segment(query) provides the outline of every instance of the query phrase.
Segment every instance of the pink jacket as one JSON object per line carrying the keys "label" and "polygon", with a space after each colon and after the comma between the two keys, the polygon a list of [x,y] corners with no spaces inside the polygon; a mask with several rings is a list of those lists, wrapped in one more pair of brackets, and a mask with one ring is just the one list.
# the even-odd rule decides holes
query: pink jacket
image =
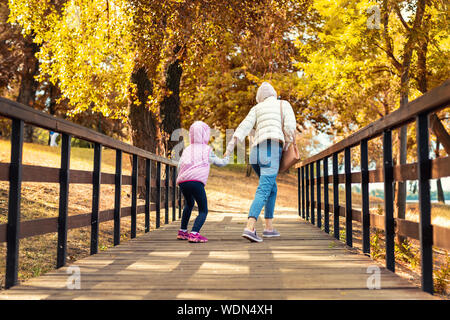
{"label": "pink jacket", "polygon": [[211,149],[208,145],[210,137],[210,129],[208,125],[201,121],[196,121],[191,126],[189,131],[190,141],[190,145],[184,149],[179,161],[178,169],[177,184],[188,181],[198,181],[206,185],[209,174],[210,166],[209,157]]}

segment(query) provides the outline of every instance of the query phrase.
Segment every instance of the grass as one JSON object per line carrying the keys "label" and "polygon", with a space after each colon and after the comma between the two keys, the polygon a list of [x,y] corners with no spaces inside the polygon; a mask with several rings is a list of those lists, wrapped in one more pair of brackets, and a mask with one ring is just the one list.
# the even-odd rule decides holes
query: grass
{"label": "grass", "polygon": [[[249,177],[245,177],[246,165],[231,165],[223,168],[212,167],[206,188],[210,215],[219,212],[233,212],[237,214],[247,214],[258,185],[258,178],[254,173]],[[57,236],[55,233],[20,240],[19,280],[23,280],[40,275],[55,268]],[[59,185],[50,183],[22,183],[21,220],[26,220],[51,217],[57,217],[58,210]],[[24,143],[23,164],[59,167],[60,161],[60,148],[34,144]],[[282,174],[277,177],[278,191],[276,210],[297,213],[297,177],[293,174]],[[68,261],[72,262],[89,255],[90,241],[90,227],[84,227],[68,231]],[[69,194],[69,215],[91,212],[92,190],[91,185],[71,184]],[[93,170],[93,149],[79,148],[73,147],[71,153],[71,168],[81,170]],[[442,288],[449,280],[448,264],[444,251],[437,251],[436,276]],[[100,224],[99,250],[106,250],[113,245],[113,221]],[[450,218],[450,206],[433,204],[432,215],[433,223],[448,227]],[[9,182],[0,182],[0,224],[7,222],[8,191]],[[110,209],[114,201],[114,187],[110,185],[101,185],[100,210]],[[404,272],[399,274],[409,279],[412,277],[417,280],[419,270],[409,265],[409,256],[397,251],[399,265],[404,266]],[[115,173],[115,150],[104,149],[102,155],[102,172]],[[9,141],[0,139],[0,162],[9,162]],[[122,218],[121,241],[130,240],[130,217]],[[4,279],[6,244],[0,243],[0,286]],[[360,249],[362,236],[360,224],[354,221],[353,234],[354,246]],[[131,206],[131,186],[122,186],[122,206]],[[407,218],[418,222],[418,213],[417,204],[409,204]],[[373,210],[382,213],[383,200],[371,196],[370,200]],[[383,235],[381,231],[374,240],[379,246],[377,253],[379,258],[383,258]],[[131,175],[130,157],[123,156],[123,175]],[[138,236],[144,233],[144,224],[143,215],[138,215],[137,232]],[[352,193],[354,207],[360,206],[361,198],[360,194]],[[341,237],[345,237],[345,218],[340,217]],[[411,241],[409,250],[416,253],[418,246],[417,241]],[[340,190],[340,205],[345,206],[345,190]],[[154,211],[151,216],[151,229],[154,229]],[[333,230],[332,219],[330,219],[330,230]],[[332,201],[332,192],[330,192],[330,201]],[[139,199],[139,204],[143,204],[143,200]],[[372,237],[376,231],[372,229]]]}

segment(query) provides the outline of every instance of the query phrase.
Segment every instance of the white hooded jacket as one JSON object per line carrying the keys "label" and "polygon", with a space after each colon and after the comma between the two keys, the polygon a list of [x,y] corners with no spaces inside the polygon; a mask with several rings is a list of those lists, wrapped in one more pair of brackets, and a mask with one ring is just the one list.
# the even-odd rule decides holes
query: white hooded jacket
{"label": "white hooded jacket", "polygon": [[[259,103],[251,109],[245,119],[240,123],[233,136],[242,142],[251,131],[256,123],[256,129],[252,147],[268,139],[277,140],[283,144],[285,150],[293,140],[296,128],[296,119],[292,107],[288,101],[278,100],[276,90],[268,83],[264,81],[257,91],[256,100]],[[281,126],[280,102],[282,106],[285,137]],[[226,150],[234,148],[234,138]]]}

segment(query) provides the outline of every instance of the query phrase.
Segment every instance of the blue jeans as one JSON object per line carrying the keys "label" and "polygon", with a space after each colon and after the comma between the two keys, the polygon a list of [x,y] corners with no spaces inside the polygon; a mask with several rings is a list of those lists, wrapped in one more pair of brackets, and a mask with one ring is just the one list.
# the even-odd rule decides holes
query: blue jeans
{"label": "blue jeans", "polygon": [[196,181],[187,181],[179,184],[182,193],[186,201],[185,206],[183,210],[181,222],[181,229],[187,229],[193,207],[196,201],[197,203],[199,213],[196,219],[192,228],[192,231],[199,232],[205,221],[208,213],[207,199],[203,183]]}
{"label": "blue jeans", "polygon": [[250,162],[259,179],[259,184],[255,194],[255,197],[249,211],[249,217],[253,217],[257,220],[263,207],[264,207],[264,217],[267,219],[272,219],[274,211],[277,193],[277,189],[276,178],[278,173],[282,152],[282,145],[278,141],[270,140],[266,140],[253,148],[250,153]]}

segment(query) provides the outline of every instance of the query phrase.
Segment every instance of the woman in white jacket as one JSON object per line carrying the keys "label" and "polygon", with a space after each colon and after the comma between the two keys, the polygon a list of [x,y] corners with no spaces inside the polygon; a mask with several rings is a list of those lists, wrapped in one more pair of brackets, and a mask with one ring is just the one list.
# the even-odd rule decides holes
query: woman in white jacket
{"label": "woman in white jacket", "polygon": [[[236,141],[243,142],[245,138],[256,125],[255,135],[250,154],[250,162],[253,168],[259,177],[259,184],[253,201],[249,211],[249,215],[247,225],[242,236],[253,242],[262,242],[262,239],[256,233],[255,224],[263,207],[264,207],[265,224],[265,228],[263,232],[263,237],[275,237],[280,235],[273,227],[272,223],[277,191],[276,179],[283,150],[287,149],[290,143],[294,142],[294,137],[296,126],[295,115],[289,102],[277,99],[277,94],[274,88],[268,82],[263,82],[258,89],[256,96],[256,100],[258,104],[251,109],[246,117],[240,124],[234,133],[232,141],[228,144],[225,156],[228,156],[234,148]],[[283,122],[284,128],[281,127]]]}

